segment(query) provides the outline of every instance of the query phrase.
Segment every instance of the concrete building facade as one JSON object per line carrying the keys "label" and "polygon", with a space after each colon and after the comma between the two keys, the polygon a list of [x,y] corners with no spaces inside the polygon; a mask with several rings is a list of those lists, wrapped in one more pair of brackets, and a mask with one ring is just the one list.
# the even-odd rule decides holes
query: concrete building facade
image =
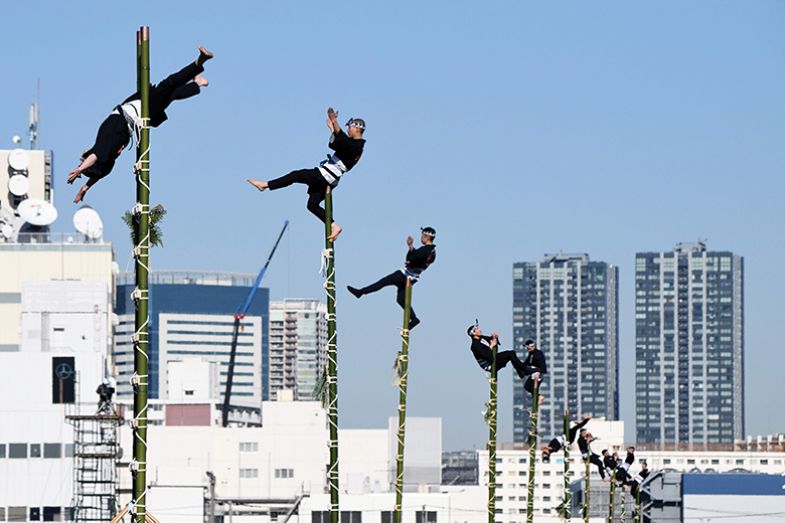
{"label": "concrete building facade", "polygon": [[275,301],[270,303],[269,370],[269,378],[270,398],[275,399],[278,391],[291,390],[295,400],[302,401],[313,400],[318,378],[326,362],[327,328],[326,305],[315,299],[287,299],[283,301]]}
{"label": "concrete building facade", "polygon": [[[234,314],[244,301],[255,280],[254,275],[242,275],[223,273],[169,272],[158,271],[151,274],[150,281],[149,329],[150,343],[149,382],[151,399],[166,399],[169,392],[167,379],[169,362],[195,358],[217,364],[219,371],[219,390],[225,390],[234,323]],[[238,338],[231,403],[258,407],[267,396],[268,336],[267,330],[269,294],[267,288],[260,288],[246,315],[241,321]],[[133,348],[131,337],[134,331],[134,304],[131,297],[135,285],[132,273],[119,277],[117,288],[117,311],[119,323],[116,332],[114,356],[117,367],[119,398],[131,398],[130,378],[133,373]]]}

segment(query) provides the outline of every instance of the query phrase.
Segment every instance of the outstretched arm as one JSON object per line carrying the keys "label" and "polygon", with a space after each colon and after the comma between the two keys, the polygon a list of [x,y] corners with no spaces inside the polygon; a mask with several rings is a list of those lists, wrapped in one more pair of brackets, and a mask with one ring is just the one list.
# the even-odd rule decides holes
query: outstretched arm
{"label": "outstretched arm", "polygon": [[76,180],[82,172],[95,164],[97,160],[97,156],[94,152],[83,158],[79,166],[72,170],[69,174],[67,181],[68,184],[72,184],[74,180]]}

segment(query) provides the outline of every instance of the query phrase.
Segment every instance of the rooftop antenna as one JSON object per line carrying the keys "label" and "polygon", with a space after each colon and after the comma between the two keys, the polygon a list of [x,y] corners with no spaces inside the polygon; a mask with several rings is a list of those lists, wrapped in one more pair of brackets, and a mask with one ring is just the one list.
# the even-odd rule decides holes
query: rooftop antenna
{"label": "rooftop antenna", "polygon": [[30,145],[30,149],[34,150],[36,145],[38,134],[39,113],[40,91],[40,77],[37,81],[36,96],[36,101],[32,103],[29,109],[29,128],[28,126]]}

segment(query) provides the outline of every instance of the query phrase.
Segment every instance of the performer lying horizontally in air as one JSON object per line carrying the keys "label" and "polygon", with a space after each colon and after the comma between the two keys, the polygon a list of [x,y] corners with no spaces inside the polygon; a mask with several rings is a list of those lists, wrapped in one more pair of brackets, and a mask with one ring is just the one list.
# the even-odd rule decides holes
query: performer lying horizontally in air
{"label": "performer lying horizontally in air", "polygon": [[[484,336],[481,329],[476,325],[472,325],[467,329],[467,333],[472,339],[470,350],[479,365],[484,371],[491,372],[493,360],[493,355],[492,351],[495,346],[499,346],[497,333],[494,333],[490,336]],[[509,350],[496,353],[496,369],[497,371],[505,367],[508,362],[512,364],[521,379],[527,376],[526,369],[524,365],[517,356],[514,350]]]}
{"label": "performer lying horizontally in air", "polygon": [[[357,298],[361,298],[363,295],[373,293],[387,286],[397,286],[397,303],[403,308],[405,304],[405,290],[407,278],[412,281],[412,285],[417,282],[421,274],[436,258],[434,241],[436,233],[434,228],[428,227],[422,228],[421,240],[422,246],[416,249],[413,245],[413,239],[410,235],[407,240],[408,251],[406,257],[405,267],[382,278],[376,282],[361,289],[350,286],[346,288]],[[420,321],[415,314],[414,309],[410,307],[410,316],[409,329],[413,329]]]}
{"label": "performer lying horizontally in air", "polygon": [[[84,174],[89,180],[77,193],[74,203],[82,201],[86,193],[92,186],[111,172],[117,159],[128,144],[141,116],[141,105],[140,94],[136,92],[115,108],[103,122],[99,128],[94,145],[82,153],[79,166],[71,171],[66,181],[69,185]],[[168,118],[165,111],[173,101],[192,97],[200,93],[201,87],[206,87],[209,81],[200,75],[204,70],[204,63],[213,57],[212,53],[199,45],[199,54],[196,60],[163,80],[159,84],[150,86],[149,97],[149,107],[150,125],[156,128]]]}
{"label": "performer lying horizontally in air", "polygon": [[[338,121],[338,112],[331,107],[327,109],[328,118],[326,123],[332,134],[328,146],[336,152],[326,158],[318,167],[293,171],[279,178],[268,181],[250,179],[246,180],[262,192],[266,189],[274,190],[289,186],[295,183],[300,183],[308,186],[308,196],[307,209],[319,218],[322,222],[326,222],[326,214],[324,209],[319,205],[325,200],[327,187],[334,189],[338,184],[342,176],[354,167],[361,157],[365,142],[363,138],[365,127],[365,120],[353,118],[347,122],[347,133],[344,133]],[[332,242],[337,238],[342,229],[333,221],[329,238]]]}
{"label": "performer lying horizontally in air", "polygon": [[542,458],[543,462],[549,462],[551,453],[555,453],[562,449],[565,445],[567,446],[571,445],[575,442],[577,434],[585,432],[583,428],[591,418],[591,416],[584,416],[580,421],[573,422],[573,426],[569,430],[569,442],[565,443],[564,435],[562,434],[554,438],[546,445],[541,448],[542,452]]}

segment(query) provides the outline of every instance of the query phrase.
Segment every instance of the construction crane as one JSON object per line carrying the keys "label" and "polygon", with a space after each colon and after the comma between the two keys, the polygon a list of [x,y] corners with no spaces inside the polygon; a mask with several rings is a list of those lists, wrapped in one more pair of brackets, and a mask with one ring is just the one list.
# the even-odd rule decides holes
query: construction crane
{"label": "construction crane", "polygon": [[241,323],[251,305],[253,299],[271,261],[275,253],[280,241],[286,230],[289,222],[286,220],[268,257],[264,265],[258,274],[253,285],[248,294],[245,301],[234,315],[234,322],[229,362],[227,374],[226,386],[222,411],[222,426],[227,428],[231,400],[231,396],[237,347]]}

